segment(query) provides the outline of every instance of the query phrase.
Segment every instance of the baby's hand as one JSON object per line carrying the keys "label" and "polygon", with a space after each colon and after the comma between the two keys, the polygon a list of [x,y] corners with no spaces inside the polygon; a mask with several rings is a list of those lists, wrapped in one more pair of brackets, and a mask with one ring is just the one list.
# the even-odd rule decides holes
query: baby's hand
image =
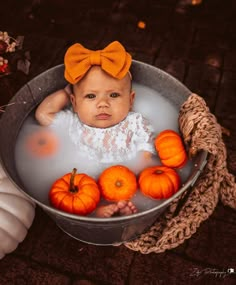
{"label": "baby's hand", "polygon": [[152,153],[147,151],[143,151],[142,153],[141,151],[141,155],[143,160],[147,160],[147,161],[152,159]]}
{"label": "baby's hand", "polygon": [[155,163],[153,159],[153,155],[152,153],[147,151],[143,151],[141,154],[140,159],[140,163],[143,168],[146,168],[150,166],[153,166]]}
{"label": "baby's hand", "polygon": [[155,163],[153,159],[153,154],[151,152],[145,151],[143,151],[138,154],[138,158],[137,162],[134,167],[133,171],[137,174],[138,174],[144,169],[151,166],[155,165]]}

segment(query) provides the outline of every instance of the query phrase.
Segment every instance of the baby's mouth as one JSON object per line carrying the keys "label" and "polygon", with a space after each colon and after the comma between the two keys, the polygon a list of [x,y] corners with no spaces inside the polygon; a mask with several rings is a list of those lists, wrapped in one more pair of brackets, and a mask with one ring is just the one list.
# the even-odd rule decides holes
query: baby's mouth
{"label": "baby's mouth", "polygon": [[99,120],[106,120],[110,118],[112,116],[106,113],[101,113],[97,115],[96,114],[96,118]]}

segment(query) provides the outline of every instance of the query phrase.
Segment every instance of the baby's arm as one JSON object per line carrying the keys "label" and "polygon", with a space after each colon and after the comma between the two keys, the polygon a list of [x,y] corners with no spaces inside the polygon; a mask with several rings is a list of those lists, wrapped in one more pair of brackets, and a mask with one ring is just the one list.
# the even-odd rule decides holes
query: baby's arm
{"label": "baby's arm", "polygon": [[70,100],[69,96],[71,92],[70,90],[70,86],[68,85],[63,89],[59,90],[46,97],[40,104],[37,108],[35,113],[35,117],[36,119],[41,125],[46,126],[51,124],[54,118],[56,113],[63,109],[69,102]]}

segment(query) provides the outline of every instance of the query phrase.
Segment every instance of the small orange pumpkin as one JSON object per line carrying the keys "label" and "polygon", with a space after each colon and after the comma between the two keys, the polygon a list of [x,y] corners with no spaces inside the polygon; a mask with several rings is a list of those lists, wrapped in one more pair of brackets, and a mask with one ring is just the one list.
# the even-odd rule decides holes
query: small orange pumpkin
{"label": "small orange pumpkin", "polygon": [[141,192],[145,195],[155,199],[165,199],[171,197],[173,194],[177,192],[180,186],[180,178],[178,174],[174,169],[164,166],[152,166],[154,167],[149,167],[145,169],[140,173],[138,181]]}
{"label": "small orange pumpkin", "polygon": [[64,175],[64,176],[54,182],[50,190],[49,194],[49,198],[51,203],[54,207],[63,211],[75,214],[82,215],[86,215],[92,212],[97,206],[100,200],[100,192],[97,184],[95,180],[91,177],[83,173],[79,174],[76,174],[76,168],[74,168],[72,172]]}
{"label": "small orange pumpkin", "polygon": [[131,198],[133,196],[137,189],[137,182],[135,174],[127,167],[122,165],[114,165],[104,170],[100,175],[99,180],[98,178],[98,183],[100,187],[101,193],[104,198],[110,201],[114,201],[127,200]]}
{"label": "small orange pumpkin", "polygon": [[161,161],[163,165],[170,167],[176,168],[180,168],[184,166],[186,164],[187,160],[187,153],[186,153],[184,145],[180,136],[178,133],[172,130],[165,130],[161,132],[160,132],[158,136],[156,137],[155,142],[155,147],[157,151]]}
{"label": "small orange pumpkin", "polygon": [[56,153],[59,147],[59,141],[55,134],[52,132],[48,130],[41,130],[33,133],[27,138],[26,142],[26,146],[27,148],[34,156],[39,157],[45,157],[53,155]]}

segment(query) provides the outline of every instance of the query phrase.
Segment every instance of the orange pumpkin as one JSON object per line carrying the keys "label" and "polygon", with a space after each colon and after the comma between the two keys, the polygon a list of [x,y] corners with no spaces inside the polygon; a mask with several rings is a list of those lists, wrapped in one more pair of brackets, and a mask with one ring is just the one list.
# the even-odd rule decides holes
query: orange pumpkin
{"label": "orange pumpkin", "polygon": [[99,184],[102,196],[106,199],[110,201],[114,201],[127,200],[129,199],[133,196],[137,189],[137,182],[135,174],[127,167],[122,165],[114,165],[104,170],[101,174],[98,180],[98,184]]}
{"label": "orange pumpkin", "polygon": [[141,192],[145,195],[155,199],[165,199],[171,197],[173,194],[177,192],[180,186],[180,178],[178,174],[174,169],[164,166],[152,166],[154,167],[149,167],[145,169],[140,173],[138,181]]}
{"label": "orange pumpkin", "polygon": [[63,211],[75,214],[82,215],[86,215],[92,212],[96,207],[100,200],[100,192],[97,184],[95,180],[91,177],[87,175],[82,173],[77,175],[75,167],[72,172],[65,175],[53,183],[49,193],[49,198],[51,203],[54,207]]}
{"label": "orange pumpkin", "polygon": [[26,141],[26,146],[27,148],[34,156],[39,157],[45,157],[53,155],[56,153],[59,147],[59,141],[55,134],[52,132],[48,130],[41,130],[35,132],[28,137]]}
{"label": "orange pumpkin", "polygon": [[170,167],[176,168],[180,168],[184,166],[186,164],[187,160],[187,153],[186,153],[184,145],[180,136],[178,133],[172,130],[165,130],[161,132],[160,132],[158,136],[156,137],[155,142],[155,147],[157,151],[161,161],[163,165]]}

